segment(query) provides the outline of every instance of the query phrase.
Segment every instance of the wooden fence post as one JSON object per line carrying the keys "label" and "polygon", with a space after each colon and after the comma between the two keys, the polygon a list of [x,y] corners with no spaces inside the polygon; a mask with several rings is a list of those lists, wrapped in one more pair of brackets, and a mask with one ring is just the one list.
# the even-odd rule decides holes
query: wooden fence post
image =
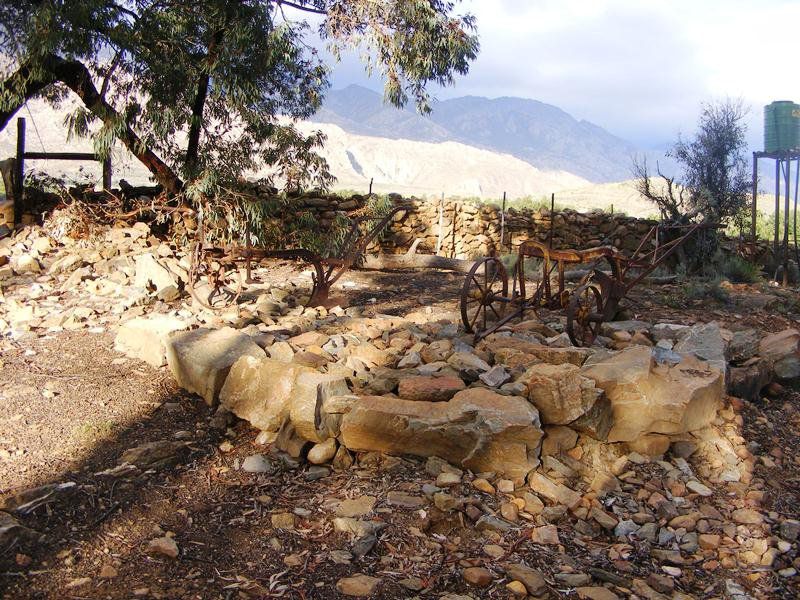
{"label": "wooden fence post", "polygon": [[24,174],[24,161],[26,129],[26,122],[24,116],[17,118],[17,136],[16,159],[13,181],[14,188],[13,193],[15,205],[15,223],[20,222],[23,213],[25,209],[23,198]]}

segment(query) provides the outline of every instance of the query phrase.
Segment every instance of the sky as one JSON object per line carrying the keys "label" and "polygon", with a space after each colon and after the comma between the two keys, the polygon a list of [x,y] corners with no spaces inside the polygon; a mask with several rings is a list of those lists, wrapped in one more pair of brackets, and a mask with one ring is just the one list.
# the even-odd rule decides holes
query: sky
{"label": "sky", "polygon": [[[519,96],[554,104],[580,119],[586,119],[646,149],[662,149],[673,143],[679,133],[692,134],[703,103],[730,98],[742,100],[749,109],[748,117],[750,149],[762,149],[763,105],[778,99],[800,100],[800,80],[797,53],[800,24],[800,0],[676,0],[655,2],[650,0],[465,0],[456,7],[457,12],[475,14],[482,48],[468,75],[459,78],[455,86],[434,91],[437,98],[473,95],[492,97]],[[356,57],[350,56],[337,66],[332,80],[336,89],[355,82],[380,91],[381,81],[367,79]]]}

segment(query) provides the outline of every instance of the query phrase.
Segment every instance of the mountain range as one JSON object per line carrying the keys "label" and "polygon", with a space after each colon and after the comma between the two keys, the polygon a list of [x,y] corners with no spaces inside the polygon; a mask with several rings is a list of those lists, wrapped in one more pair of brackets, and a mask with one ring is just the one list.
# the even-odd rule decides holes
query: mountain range
{"label": "mountain range", "polygon": [[323,107],[310,119],[315,122],[335,124],[347,132],[359,135],[427,142],[452,141],[514,156],[542,170],[566,171],[595,183],[604,183],[625,180],[631,178],[631,159],[639,150],[632,144],[585,120],[577,120],[558,107],[530,99],[507,97],[493,99],[469,96],[437,101],[432,104],[432,112],[426,117],[409,108],[401,109],[385,104],[380,94],[363,86],[351,85],[343,89],[328,91]]}
{"label": "mountain range", "polygon": [[[636,216],[652,215],[654,207],[638,195],[630,181],[631,156],[637,151],[633,145],[586,121],[579,121],[555,106],[529,99],[465,97],[435,102],[430,116],[385,105],[381,95],[364,87],[352,86],[330,92],[322,109],[309,120],[296,125],[307,134],[320,128],[328,137],[321,152],[337,179],[334,189],[364,192],[372,185],[373,191],[422,196],[474,197],[498,201],[505,193],[510,200],[527,197],[542,199],[555,192],[557,204],[583,210],[612,207]],[[55,150],[90,151],[92,146],[89,139],[75,139],[65,145],[64,115],[76,101],[72,98],[56,108],[41,100],[32,101],[22,114],[30,119],[29,148],[51,152]],[[70,178],[99,178],[99,165],[58,161],[29,161],[26,169],[41,169],[54,176],[64,175]],[[113,154],[115,184],[120,177],[134,184],[149,182],[149,172],[120,146]],[[0,132],[0,157],[14,155],[15,129],[13,125]],[[254,178],[268,174],[262,171],[246,174]]]}

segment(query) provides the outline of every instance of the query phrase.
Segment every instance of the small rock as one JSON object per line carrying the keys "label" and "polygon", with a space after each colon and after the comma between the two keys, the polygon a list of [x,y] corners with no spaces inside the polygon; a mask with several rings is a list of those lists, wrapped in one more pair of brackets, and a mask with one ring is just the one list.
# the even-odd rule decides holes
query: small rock
{"label": "small rock", "polygon": [[164,536],[149,541],[147,547],[148,554],[153,555],[162,555],[171,558],[177,558],[179,553],[178,546],[173,538]]}
{"label": "small rock", "polygon": [[583,573],[559,573],[555,575],[556,581],[568,587],[578,587],[585,586],[590,583],[592,580],[591,576]]}
{"label": "small rock", "polygon": [[455,486],[461,483],[461,473],[443,472],[438,475],[435,483],[438,487],[442,488]]}
{"label": "small rock", "polygon": [[497,559],[501,557],[505,554],[505,550],[501,546],[494,544],[488,544],[483,547],[483,551],[492,558]]}
{"label": "small rock", "polygon": [[315,444],[309,451],[307,457],[309,462],[316,465],[324,464],[332,460],[336,454],[337,450],[337,443],[335,438],[330,438],[323,442]]}
{"label": "small rock", "polygon": [[500,533],[505,533],[514,529],[514,525],[500,518],[490,515],[482,515],[476,523],[476,529],[479,531],[492,531]]}
{"label": "small rock", "polygon": [[304,563],[304,559],[301,555],[297,554],[291,554],[284,557],[283,561],[286,566],[292,567],[296,567],[300,566]]}
{"label": "small rock", "polygon": [[486,587],[492,583],[493,577],[490,571],[482,567],[471,567],[464,569],[463,577],[466,582],[476,587]]}
{"label": "small rock", "polygon": [[275,468],[271,461],[264,456],[259,454],[246,457],[243,461],[241,468],[243,471],[251,473],[267,473],[275,470]]}
{"label": "small rock", "polygon": [[421,578],[417,577],[408,577],[410,578],[403,579],[398,582],[401,586],[409,590],[414,591],[420,591],[424,589],[424,582]]}
{"label": "small rock", "polygon": [[465,389],[465,384],[460,378],[452,376],[435,377],[433,376],[415,376],[402,378],[399,382],[398,389],[398,396],[403,399],[436,402],[449,400],[458,392]]}
{"label": "small rock", "polygon": [[800,521],[791,519],[787,519],[780,524],[780,534],[782,538],[790,542],[795,542],[800,534]]}
{"label": "small rock", "polygon": [[543,594],[547,591],[547,584],[542,574],[537,570],[522,564],[510,564],[505,566],[506,574],[513,580],[521,582],[527,590],[528,593],[533,596],[539,596]]}
{"label": "small rock", "polygon": [[690,491],[704,497],[707,497],[713,495],[713,491],[709,488],[700,482],[695,480],[692,480],[686,483],[686,488]]}
{"label": "small rock", "polygon": [[560,542],[556,525],[546,525],[548,526],[537,527],[532,530],[531,539],[534,543],[544,545],[558,545]]}
{"label": "small rock", "polygon": [[459,503],[458,499],[451,495],[443,492],[439,492],[434,494],[433,498],[435,507],[444,512],[456,509],[458,507]]}
{"label": "small rock", "polygon": [[719,547],[721,539],[720,535],[712,534],[700,534],[698,537],[698,541],[699,547],[706,550],[715,549]]}
{"label": "small rock", "polygon": [[482,478],[478,478],[472,481],[472,487],[482,492],[493,495],[497,492],[494,487],[488,480]]}
{"label": "small rock", "polygon": [[614,530],[614,535],[618,537],[624,538],[638,531],[639,527],[634,521],[630,520],[621,520],[618,524]]}
{"label": "small rock", "polygon": [[283,512],[285,513],[276,513],[271,515],[271,519],[272,527],[276,529],[282,529],[291,530],[295,528],[296,520],[295,514]]}
{"label": "small rock", "polygon": [[395,506],[403,508],[419,508],[425,505],[425,499],[419,496],[416,496],[402,492],[396,491],[391,491],[387,493],[387,504],[391,506]]}
{"label": "small rock", "polygon": [[527,589],[523,583],[519,581],[515,580],[507,584],[506,583],[506,588],[515,596],[520,598],[524,598],[527,594]]}
{"label": "small rock", "polygon": [[511,502],[506,502],[501,505],[500,513],[503,518],[507,520],[512,522],[516,522],[519,518],[519,507],[515,503]]}
{"label": "small rock", "polygon": [[83,577],[81,578],[73,579],[65,585],[65,589],[73,589],[84,586],[92,582],[91,578],[87,577]]}
{"label": "small rock", "polygon": [[658,592],[665,594],[670,594],[674,591],[675,585],[674,580],[670,577],[654,573],[651,573],[648,577],[646,581],[647,584]]}
{"label": "small rock", "polygon": [[349,518],[361,516],[371,513],[377,501],[377,497],[367,496],[366,495],[353,499],[346,499],[341,501],[338,505],[335,512],[337,517],[342,517]]}
{"label": "small rock", "polygon": [[576,589],[579,598],[586,600],[619,600],[619,596],[607,588],[598,586],[593,586],[591,587],[581,587]]}
{"label": "small rock", "polygon": [[362,574],[357,575],[340,579],[336,584],[336,588],[338,592],[347,596],[360,597],[364,597],[372,595],[377,589],[381,583],[380,579]]}
{"label": "small rock", "polygon": [[117,577],[118,573],[117,569],[111,565],[105,564],[101,569],[98,576],[103,579],[109,579]]}
{"label": "small rock", "polygon": [[501,479],[496,482],[497,490],[503,493],[510,494],[514,492],[515,487],[513,481],[506,479]]}
{"label": "small rock", "polygon": [[741,524],[759,524],[763,522],[763,516],[755,510],[744,508],[733,511],[732,517],[735,522]]}
{"label": "small rock", "polygon": [[315,481],[321,479],[330,475],[330,469],[324,466],[317,465],[313,465],[305,472],[304,477],[307,481]]}

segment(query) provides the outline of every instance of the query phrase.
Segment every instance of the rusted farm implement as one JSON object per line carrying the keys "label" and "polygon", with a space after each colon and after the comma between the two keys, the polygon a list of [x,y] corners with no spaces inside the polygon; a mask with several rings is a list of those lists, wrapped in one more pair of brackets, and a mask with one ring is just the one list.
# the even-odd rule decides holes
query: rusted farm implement
{"label": "rusted farm implement", "polygon": [[[270,260],[289,260],[311,265],[313,286],[307,306],[323,306],[328,303],[330,287],[346,272],[355,265],[372,241],[376,239],[398,213],[409,209],[405,207],[396,207],[381,217],[363,216],[354,218],[335,255],[325,256],[303,248],[271,250],[253,247],[249,222],[245,232],[245,245],[214,246],[206,243],[204,228],[200,219],[199,238],[192,251],[189,279],[189,290],[193,298],[203,306],[210,309],[222,309],[232,306],[242,293],[245,283],[252,283],[251,272],[252,267]],[[243,283],[241,271],[243,265],[247,277]]]}
{"label": "rusted farm implement", "polygon": [[[518,250],[512,289],[509,296],[509,277],[506,269],[499,257],[494,256],[483,258],[475,263],[464,281],[461,297],[461,315],[466,331],[475,333],[476,339],[484,337],[516,318],[523,319],[525,311],[537,313],[541,310],[566,311],[567,332],[572,343],[577,346],[591,345],[598,334],[602,323],[613,319],[618,311],[620,303],[635,286],[648,276],[700,229],[708,229],[716,226],[698,223],[690,225],[656,225],[642,238],[636,250],[630,257],[609,246],[580,250],[554,250],[547,244],[531,241],[522,243]],[[527,293],[525,275],[525,261],[528,257],[542,260],[541,275],[532,294]],[[588,265],[587,273],[573,286],[567,289],[565,273],[569,265]],[[663,234],[668,231],[677,232],[678,236],[666,242]],[[599,267],[604,263],[608,266],[608,273]],[[653,248],[645,251],[648,244]]]}

